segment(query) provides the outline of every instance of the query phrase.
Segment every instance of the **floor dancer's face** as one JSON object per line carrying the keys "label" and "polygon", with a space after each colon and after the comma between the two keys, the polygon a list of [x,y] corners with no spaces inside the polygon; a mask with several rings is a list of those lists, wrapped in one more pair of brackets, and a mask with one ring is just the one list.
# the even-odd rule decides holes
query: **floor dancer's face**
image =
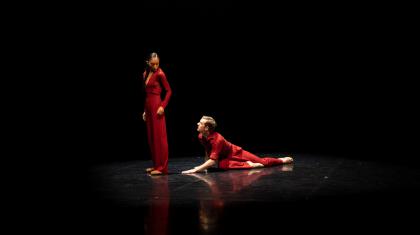
{"label": "floor dancer's face", "polygon": [[197,131],[201,133],[204,133],[206,130],[205,124],[205,120],[203,119],[201,119],[197,124]]}

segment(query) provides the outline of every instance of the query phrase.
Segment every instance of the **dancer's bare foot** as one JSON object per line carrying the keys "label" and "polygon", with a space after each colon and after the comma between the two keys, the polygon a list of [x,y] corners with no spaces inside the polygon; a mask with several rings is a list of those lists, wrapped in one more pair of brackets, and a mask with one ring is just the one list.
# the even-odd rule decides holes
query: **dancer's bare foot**
{"label": "dancer's bare foot", "polygon": [[291,163],[294,161],[292,157],[285,157],[281,158],[277,158],[281,160],[282,160],[284,164]]}
{"label": "dancer's bare foot", "polygon": [[250,161],[247,161],[248,164],[253,168],[265,167],[264,166],[264,165],[260,163],[254,163]]}
{"label": "dancer's bare foot", "polygon": [[152,172],[154,169],[155,168],[147,168],[146,171],[148,173]]}
{"label": "dancer's bare foot", "polygon": [[163,173],[163,172],[156,170],[154,170],[149,173],[152,175],[162,175]]}

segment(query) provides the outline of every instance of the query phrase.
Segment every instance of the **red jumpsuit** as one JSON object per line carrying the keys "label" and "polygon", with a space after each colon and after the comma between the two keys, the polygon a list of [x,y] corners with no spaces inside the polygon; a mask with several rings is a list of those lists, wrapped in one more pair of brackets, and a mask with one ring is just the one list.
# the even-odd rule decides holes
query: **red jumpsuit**
{"label": "red jumpsuit", "polygon": [[[148,142],[152,160],[154,165],[154,169],[162,172],[166,174],[168,171],[168,147],[166,127],[165,114],[161,115],[157,115],[157,109],[161,106],[165,109],[168,103],[172,93],[170,86],[163,71],[159,67],[156,72],[154,72],[145,86],[145,91],[146,95],[144,109],[146,120]],[[165,91],[165,96],[163,100],[161,98],[161,94],[164,89]],[[143,76],[145,82],[147,74],[144,71]]]}
{"label": "red jumpsuit", "polygon": [[278,158],[268,157],[261,158],[249,152],[244,150],[240,147],[233,144],[227,141],[222,135],[217,132],[213,132],[206,138],[200,133],[198,137],[200,141],[203,145],[210,159],[218,161],[218,167],[222,169],[232,169],[253,168],[246,162],[249,161],[256,163],[260,163],[265,166],[269,166],[278,165],[284,162]]}

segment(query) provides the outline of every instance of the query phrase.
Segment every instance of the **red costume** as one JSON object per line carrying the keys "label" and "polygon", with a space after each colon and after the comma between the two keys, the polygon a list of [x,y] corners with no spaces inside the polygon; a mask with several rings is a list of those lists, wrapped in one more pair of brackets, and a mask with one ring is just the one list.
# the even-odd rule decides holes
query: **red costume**
{"label": "red costume", "polygon": [[222,169],[230,169],[253,168],[246,162],[249,161],[256,163],[260,163],[265,166],[269,166],[278,165],[283,163],[283,161],[277,158],[267,157],[261,158],[249,152],[244,150],[240,147],[233,144],[227,141],[222,135],[217,132],[212,132],[206,138],[200,133],[198,137],[200,141],[203,145],[210,159],[218,161],[218,167]]}
{"label": "red costume", "polygon": [[[147,133],[151,156],[154,165],[154,169],[166,174],[168,171],[168,148],[166,128],[165,114],[161,115],[157,115],[157,109],[161,106],[165,109],[168,103],[172,93],[170,86],[163,71],[159,67],[151,76],[145,86],[145,92],[146,94],[144,110],[146,118]],[[163,100],[161,98],[161,94],[164,89],[165,91],[165,96]],[[146,72],[143,73],[144,80],[146,83],[147,76]]]}

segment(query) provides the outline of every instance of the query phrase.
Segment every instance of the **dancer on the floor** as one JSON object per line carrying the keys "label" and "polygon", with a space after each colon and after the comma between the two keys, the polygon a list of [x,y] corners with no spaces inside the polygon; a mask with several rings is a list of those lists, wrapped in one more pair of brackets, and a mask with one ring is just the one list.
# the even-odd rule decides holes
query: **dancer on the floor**
{"label": "dancer on the floor", "polygon": [[[168,82],[165,74],[159,66],[159,58],[157,53],[151,53],[147,61],[148,66],[146,70],[143,74],[143,78],[146,96],[144,110],[142,117],[146,123],[148,142],[153,163],[153,167],[145,169],[147,172],[153,175],[167,174],[168,170],[168,147],[165,116],[164,110],[168,103],[172,93],[172,91]],[[164,89],[165,95],[163,101],[161,98],[161,94]]]}
{"label": "dancer on the floor", "polygon": [[293,158],[289,157],[278,158],[268,157],[261,158],[227,141],[222,135],[215,131],[217,125],[215,120],[211,117],[207,116],[203,116],[197,124],[198,126],[197,130],[199,133],[198,137],[205,149],[206,161],[201,165],[189,170],[182,171],[183,174],[202,172],[211,167],[216,166],[224,170],[233,169],[245,169],[270,166],[289,163],[293,162]]}

